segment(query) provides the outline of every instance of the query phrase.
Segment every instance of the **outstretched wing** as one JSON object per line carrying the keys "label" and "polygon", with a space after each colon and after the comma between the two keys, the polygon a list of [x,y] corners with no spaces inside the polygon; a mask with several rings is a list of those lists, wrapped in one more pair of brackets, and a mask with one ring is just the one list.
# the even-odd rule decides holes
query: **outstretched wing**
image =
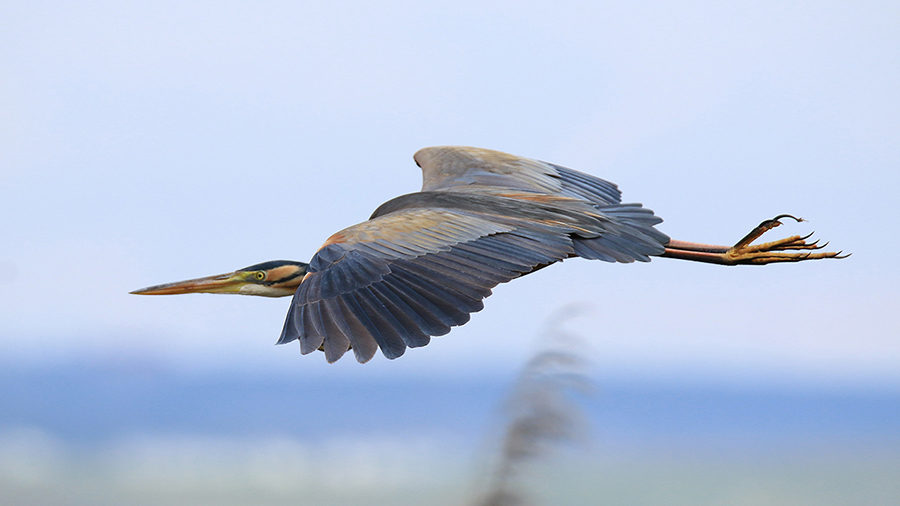
{"label": "outstretched wing", "polygon": [[573,255],[616,262],[649,261],[649,255],[661,255],[669,238],[653,227],[662,220],[639,204],[620,204],[620,192],[613,183],[551,164],[494,151],[461,147],[423,148],[414,156],[424,175],[423,192],[398,197],[382,205],[367,222],[352,226],[332,236],[311,260],[307,274],[295,294],[278,344],[299,340],[302,354],[322,348],[329,362],[335,362],[351,347],[358,361],[367,362],[379,348],[388,359],[402,355],[407,347],[418,347],[468,321],[471,313],[481,310],[492,287]]}
{"label": "outstretched wing", "polygon": [[423,191],[477,191],[481,189],[500,189],[536,192],[578,198],[600,206],[620,203],[622,194],[614,183],[557,165],[487,149],[458,146],[440,146],[420,149],[413,157],[423,172]]}
{"label": "outstretched wing", "polygon": [[490,295],[494,286],[574,254],[573,244],[568,235],[573,229],[555,224],[467,213],[459,210],[417,208],[400,210],[348,228],[336,234],[319,250],[310,263],[309,272],[294,296],[279,344],[299,339],[304,355],[322,347],[328,361],[335,362],[351,347],[358,361],[367,362],[379,347],[387,358],[396,358],[403,354],[406,348],[424,346],[435,336],[446,334],[451,327],[467,323],[470,313],[483,309],[482,299]]}
{"label": "outstretched wing", "polygon": [[574,199],[592,206],[594,210],[609,219],[609,224],[599,236],[581,235],[573,237],[573,245],[578,256],[612,262],[649,261],[648,255],[661,255],[669,237],[652,227],[663,221],[639,204],[621,204],[621,193],[614,183],[558,165],[487,149],[459,146],[441,146],[420,149],[413,157],[423,172],[423,192],[436,192],[505,195],[509,192],[526,192]]}

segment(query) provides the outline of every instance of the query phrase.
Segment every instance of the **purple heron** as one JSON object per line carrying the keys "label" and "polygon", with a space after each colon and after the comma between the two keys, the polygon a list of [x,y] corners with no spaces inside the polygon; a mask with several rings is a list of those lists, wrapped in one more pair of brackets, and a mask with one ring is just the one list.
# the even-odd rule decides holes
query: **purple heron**
{"label": "purple heron", "polygon": [[471,313],[481,310],[493,287],[571,257],[626,263],[657,256],[725,265],[764,264],[840,257],[840,253],[818,251],[824,246],[807,240],[810,236],[794,236],[753,246],[752,242],[787,218],[802,221],[787,214],[763,222],[731,248],[673,240],[654,227],[663,220],[637,202],[623,204],[616,184],[558,165],[490,150],[467,147],[432,147],[419,150],[413,157],[423,173],[423,190],[392,199],[379,207],[368,220],[332,235],[307,263],[288,261],[269,261],[226,274],[154,286],[131,292],[137,294],[230,293],[275,297],[294,295],[278,344],[298,341],[303,355],[322,349],[328,362],[334,362],[350,349],[360,363],[370,360],[379,348],[389,360],[401,356],[408,347],[418,347],[468,321]]}

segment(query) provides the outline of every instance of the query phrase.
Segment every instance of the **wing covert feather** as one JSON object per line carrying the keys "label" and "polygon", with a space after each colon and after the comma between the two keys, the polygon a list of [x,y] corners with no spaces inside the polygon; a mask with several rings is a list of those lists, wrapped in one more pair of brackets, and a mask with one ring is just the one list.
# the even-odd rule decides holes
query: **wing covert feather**
{"label": "wing covert feather", "polygon": [[470,191],[476,187],[537,192],[583,199],[596,205],[615,204],[621,202],[621,192],[614,183],[558,165],[492,150],[460,146],[440,146],[421,149],[413,157],[423,172],[423,191]]}

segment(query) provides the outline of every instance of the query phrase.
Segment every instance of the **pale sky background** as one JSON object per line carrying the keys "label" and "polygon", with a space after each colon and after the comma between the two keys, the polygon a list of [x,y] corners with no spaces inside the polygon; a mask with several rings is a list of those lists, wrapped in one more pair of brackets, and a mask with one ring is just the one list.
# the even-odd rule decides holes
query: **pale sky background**
{"label": "pale sky background", "polygon": [[[76,360],[155,360],[189,369],[242,367],[309,371],[314,374],[422,374],[514,369],[533,351],[535,333],[551,315],[573,302],[586,309],[570,326],[592,343],[591,355],[600,370],[617,374],[900,386],[900,270],[897,266],[900,172],[900,9],[896,2],[390,2],[261,2],[46,3],[4,1],[0,14],[0,362],[43,365]],[[362,367],[349,356],[329,367],[321,354],[300,357],[297,345],[274,347],[290,299],[203,295],[150,298],[126,293],[148,285],[225,272],[273,258],[307,261],[330,234],[366,218],[382,201],[420,189],[421,175],[411,156],[420,147],[447,143],[486,147],[557,163],[617,182],[627,201],[641,202],[666,219],[660,228],[677,239],[731,244],[761,221],[783,212],[805,217],[810,223],[780,228],[769,238],[809,231],[854,255],[848,260],[736,269],[659,259],[650,264],[617,265],[575,259],[499,287],[468,324],[393,362],[378,356]]]}

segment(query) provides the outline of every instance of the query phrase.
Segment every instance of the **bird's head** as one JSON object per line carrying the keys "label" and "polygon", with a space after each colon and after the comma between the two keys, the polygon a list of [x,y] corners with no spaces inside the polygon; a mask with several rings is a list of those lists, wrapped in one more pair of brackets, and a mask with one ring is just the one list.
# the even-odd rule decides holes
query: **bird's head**
{"label": "bird's head", "polygon": [[253,265],[230,273],[153,286],[129,292],[133,294],[152,295],[165,295],[195,293],[217,293],[251,295],[274,297],[288,296],[293,295],[306,273],[308,264],[300,262],[277,260]]}

